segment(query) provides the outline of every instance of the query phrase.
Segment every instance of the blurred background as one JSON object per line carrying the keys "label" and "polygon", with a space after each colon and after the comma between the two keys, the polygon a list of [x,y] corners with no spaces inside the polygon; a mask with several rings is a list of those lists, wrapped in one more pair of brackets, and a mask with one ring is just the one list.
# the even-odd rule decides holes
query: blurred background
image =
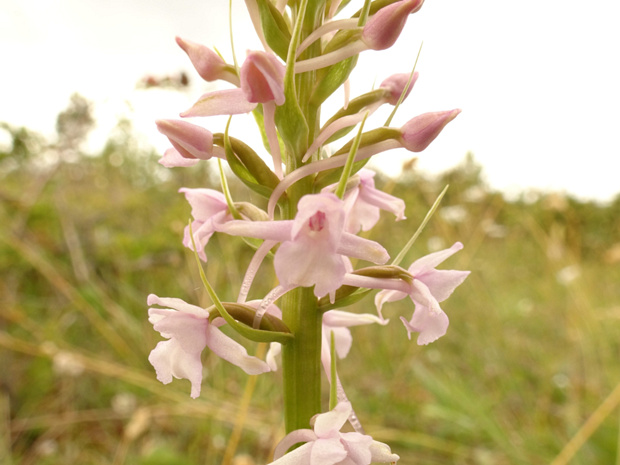
{"label": "blurred background", "polygon": [[[620,207],[617,68],[612,64],[620,38],[613,23],[618,7],[605,2],[542,2],[534,9],[512,9],[487,1],[464,2],[435,0],[413,16],[392,56],[368,52],[352,80],[352,96],[365,91],[390,73],[409,71],[423,40],[419,81],[395,120],[400,124],[421,112],[463,107],[460,115],[418,159],[395,151],[376,157],[377,186],[405,200],[407,220],[397,224],[388,216],[367,236],[387,243],[391,256],[399,252],[446,184],[451,185],[439,208],[412,251],[410,259],[461,241],[466,248],[444,264],[444,268],[473,270],[469,278],[443,306],[452,321],[447,336],[423,348],[408,339],[397,317],[413,310],[405,301],[386,307],[392,323],[384,328],[354,328],[354,350],[339,366],[344,385],[368,433],[392,446],[406,464],[620,464]],[[163,387],[146,358],[160,338],[146,319],[146,297],[150,292],[208,305],[192,255],[180,243],[190,210],[178,187],[220,187],[215,165],[208,161],[190,169],[165,169],[156,162],[168,142],[156,133],[154,119],[174,117],[212,86],[201,81],[174,40],[175,35],[214,46],[230,58],[226,2],[158,1],[0,1],[0,35],[3,65],[0,75],[0,429],[0,464],[265,464],[281,435],[279,374],[250,377],[206,352],[203,396],[192,401],[186,379]],[[215,235],[208,247],[208,275],[223,299],[233,300],[251,253],[243,241]],[[233,1],[236,54],[256,46],[240,1]],[[232,181],[235,198],[263,201]],[[257,295],[273,286],[270,275],[256,286]],[[371,299],[356,305],[359,312],[374,312]],[[203,123],[215,132],[223,122],[211,119]],[[244,131],[242,117],[232,131]]]}

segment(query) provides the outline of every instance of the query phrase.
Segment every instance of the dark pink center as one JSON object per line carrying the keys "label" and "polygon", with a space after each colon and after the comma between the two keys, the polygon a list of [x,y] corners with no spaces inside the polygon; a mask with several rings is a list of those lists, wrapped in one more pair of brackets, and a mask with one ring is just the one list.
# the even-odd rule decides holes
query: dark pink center
{"label": "dark pink center", "polygon": [[324,228],[326,220],[326,216],[324,212],[318,210],[314,215],[310,217],[308,221],[308,225],[311,231],[315,231],[316,232],[320,231]]}

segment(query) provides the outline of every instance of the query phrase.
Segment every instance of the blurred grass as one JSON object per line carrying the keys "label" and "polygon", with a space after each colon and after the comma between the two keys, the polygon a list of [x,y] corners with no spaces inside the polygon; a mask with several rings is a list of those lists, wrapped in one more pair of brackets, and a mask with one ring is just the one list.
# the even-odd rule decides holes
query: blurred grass
{"label": "blurred grass", "polygon": [[[45,144],[35,135],[6,126],[13,136],[13,147],[0,154],[0,351],[3,371],[0,381],[0,464],[263,464],[281,436],[279,374],[252,378],[205,352],[206,377],[200,399],[189,399],[189,382],[176,380],[167,387],[158,382],[146,357],[160,339],[146,319],[146,295],[175,296],[196,304],[208,304],[190,255],[179,242],[190,211],[178,187],[219,187],[208,163],[186,170],[165,170],[156,164],[157,156],[134,140],[129,126],[123,125],[97,158]],[[407,260],[461,240],[466,245],[444,267],[473,270],[469,278],[443,306],[451,319],[447,336],[422,348],[407,339],[398,315],[410,316],[413,306],[407,301],[387,305],[388,327],[355,327],[353,351],[339,366],[343,383],[367,431],[401,455],[403,464],[619,464],[620,340],[620,198],[608,205],[586,203],[558,195],[526,195],[513,202],[485,189],[478,166],[470,159],[435,181],[423,177],[411,166],[399,181],[381,180],[377,183],[406,201],[408,220],[396,224],[387,215],[371,235],[385,243],[393,257],[415,229],[447,182],[448,193]],[[207,274],[224,300],[233,300],[251,254],[241,240],[215,235],[208,247]],[[266,275],[253,290],[254,298],[272,287],[274,277]],[[357,304],[357,311],[374,313],[372,298]],[[249,194],[244,188],[233,184],[236,198],[246,200]]]}

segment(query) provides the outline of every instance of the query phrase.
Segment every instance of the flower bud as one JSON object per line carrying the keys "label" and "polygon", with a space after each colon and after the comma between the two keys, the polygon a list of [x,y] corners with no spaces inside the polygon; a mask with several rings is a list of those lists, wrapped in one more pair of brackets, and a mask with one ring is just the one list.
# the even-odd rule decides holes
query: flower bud
{"label": "flower bud", "polygon": [[407,150],[414,152],[421,152],[436,138],[446,125],[456,117],[461,112],[460,108],[448,111],[431,112],[420,115],[412,119],[403,126],[400,130],[401,134],[400,141]]}
{"label": "flower bud", "polygon": [[406,22],[408,15],[418,11],[425,0],[403,0],[387,6],[381,9],[370,18],[363,29],[362,40],[370,49],[377,50],[383,50],[392,46],[399,36]]}
{"label": "flower bud", "polygon": [[167,137],[173,146],[184,158],[208,160],[213,156],[213,136],[211,132],[206,129],[183,120],[173,120],[168,119],[156,121],[158,130]]}
{"label": "flower bud", "polygon": [[253,103],[265,103],[271,101],[275,101],[276,105],[282,105],[285,99],[283,79],[284,81],[285,67],[278,60],[275,56],[261,51],[250,51],[240,70],[241,87],[247,100]]}
{"label": "flower bud", "polygon": [[232,83],[238,86],[239,80],[237,76],[218,54],[213,51],[206,46],[176,37],[177,44],[185,51],[197,72],[206,81],[214,81],[222,79]]}
{"label": "flower bud", "polygon": [[[380,87],[390,91],[390,97],[387,102],[392,105],[396,105],[408,82],[411,74],[403,73],[399,74],[395,74],[387,78],[381,83]],[[420,74],[415,72],[403,100],[409,95]]]}

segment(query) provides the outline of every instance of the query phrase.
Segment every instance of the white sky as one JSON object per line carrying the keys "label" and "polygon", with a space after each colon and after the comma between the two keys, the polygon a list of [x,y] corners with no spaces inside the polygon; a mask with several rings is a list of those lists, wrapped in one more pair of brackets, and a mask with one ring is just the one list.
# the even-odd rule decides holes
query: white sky
{"label": "white sky", "polygon": [[[524,4],[494,0],[428,0],[420,11],[411,17],[397,45],[387,53],[365,51],[352,78],[352,97],[395,72],[409,72],[421,41],[425,41],[418,67],[420,79],[393,124],[399,125],[421,112],[462,108],[463,112],[420,157],[419,166],[434,172],[454,166],[470,150],[481,164],[491,187],[508,191],[524,188],[565,191],[582,197],[606,200],[620,192],[620,116],[617,110],[620,103],[620,26],[620,2],[613,0],[541,0]],[[208,87],[195,74],[184,53],[174,44],[175,35],[216,47],[230,58],[226,0],[0,0],[0,120],[52,134],[57,113],[66,107],[70,94],[76,91],[95,102],[101,127],[99,138],[103,140],[118,116],[131,112],[135,126],[163,149],[168,144],[155,132],[153,120],[171,117],[186,109]],[[145,75],[172,74],[186,70],[195,86],[189,94],[136,90],[135,83]],[[241,59],[247,48],[258,48],[246,16],[243,0],[235,0],[235,47]],[[386,166],[412,156],[394,151],[381,155],[378,161]]]}

